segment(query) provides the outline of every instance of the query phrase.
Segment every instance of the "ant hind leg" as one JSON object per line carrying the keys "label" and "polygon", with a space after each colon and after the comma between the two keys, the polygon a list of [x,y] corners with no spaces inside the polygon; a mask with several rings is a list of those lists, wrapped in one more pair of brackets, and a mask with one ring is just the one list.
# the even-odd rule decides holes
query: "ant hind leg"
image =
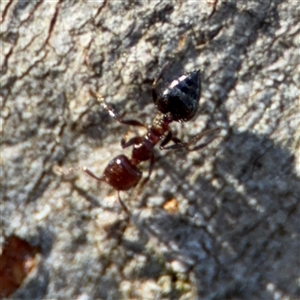
{"label": "ant hind leg", "polygon": [[[160,146],[160,149],[165,150],[171,150],[169,149],[176,150],[185,150],[189,152],[194,151],[196,151],[205,147],[213,141],[217,136],[215,136],[211,138],[207,141],[191,148],[191,144],[192,145],[196,143],[204,136],[213,132],[221,130],[221,128],[217,127],[217,128],[206,130],[200,133],[193,138],[188,142],[183,142],[179,139],[175,137],[168,137],[169,133],[167,136],[162,142]],[[169,146],[164,146],[171,140],[175,143]]]}
{"label": "ant hind leg", "polygon": [[157,85],[157,84],[162,77],[166,70],[170,65],[171,64],[169,60],[167,63],[165,63],[159,73],[154,80],[152,85],[152,89],[155,90],[155,89]]}
{"label": "ant hind leg", "polygon": [[133,126],[137,126],[147,128],[147,126],[137,120],[131,119],[124,120],[113,108],[106,103],[104,97],[99,93],[97,93],[93,91],[90,89],[89,91],[91,95],[97,99],[115,120],[122,124]]}
{"label": "ant hind leg", "polygon": [[[177,149],[186,148],[186,144],[188,144],[183,142],[178,138],[173,136],[171,131],[168,132],[168,133],[162,141],[159,148],[162,150]],[[173,144],[169,146],[165,146],[171,141],[173,141],[174,144]]]}
{"label": "ant hind leg", "polygon": [[205,147],[211,143],[215,138],[220,137],[217,135],[212,137],[205,142],[190,148],[190,146],[196,143],[204,136],[215,132],[216,131],[220,131],[221,129],[220,127],[216,127],[218,128],[210,129],[206,130],[202,132],[195,136],[192,140],[187,143],[186,142],[186,147],[189,152],[199,150]]}

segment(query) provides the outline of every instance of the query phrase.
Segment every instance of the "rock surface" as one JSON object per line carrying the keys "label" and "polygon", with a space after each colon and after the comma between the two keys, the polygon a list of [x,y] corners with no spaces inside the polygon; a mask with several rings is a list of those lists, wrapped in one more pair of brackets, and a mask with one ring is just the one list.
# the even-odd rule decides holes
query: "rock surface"
{"label": "rock surface", "polygon": [[[300,212],[299,208],[300,182],[300,53],[299,1],[189,1],[184,2],[170,1],[1,1],[1,98],[2,138],[1,219],[2,245],[7,237],[14,235],[41,249],[40,263],[11,297],[17,299],[294,299],[300,298]],[[121,208],[116,192],[86,175],[80,167],[86,166],[100,175],[110,159],[120,153],[130,153],[120,148],[120,140],[126,134],[144,134],[136,129],[118,124],[88,92],[90,88],[101,93],[122,114],[149,124],[156,113],[151,97],[151,83],[163,65],[171,59],[175,62],[169,76],[201,68],[203,82],[200,109],[196,116],[183,126],[172,124],[173,132],[186,141],[206,128],[222,127],[222,132],[205,148],[195,152],[155,151],[157,160],[150,180],[140,193],[137,189],[120,195],[131,211],[130,219]],[[147,163],[141,169],[147,172]]]}

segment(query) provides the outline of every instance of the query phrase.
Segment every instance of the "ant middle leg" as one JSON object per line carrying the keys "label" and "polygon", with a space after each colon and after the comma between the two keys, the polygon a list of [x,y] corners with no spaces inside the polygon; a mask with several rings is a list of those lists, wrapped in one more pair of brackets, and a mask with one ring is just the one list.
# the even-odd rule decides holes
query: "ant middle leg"
{"label": "ant middle leg", "polygon": [[103,96],[99,93],[97,93],[89,89],[89,93],[98,100],[109,113],[115,120],[122,124],[133,126],[137,126],[146,128],[148,127],[139,121],[134,119],[130,119],[124,120],[112,107],[107,104]]}

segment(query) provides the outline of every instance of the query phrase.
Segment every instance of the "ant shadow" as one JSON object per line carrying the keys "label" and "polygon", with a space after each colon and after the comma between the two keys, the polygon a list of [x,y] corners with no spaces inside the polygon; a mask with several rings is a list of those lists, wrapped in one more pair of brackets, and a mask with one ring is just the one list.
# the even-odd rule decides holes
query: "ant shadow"
{"label": "ant shadow", "polygon": [[[141,236],[138,242],[127,240],[118,228],[124,226],[124,222],[118,222],[111,228],[109,237],[121,240],[120,246],[130,253],[147,255],[147,263],[133,277],[138,276],[139,280],[155,278],[166,272],[165,267],[145,250],[145,246],[150,238],[156,237],[158,242],[164,244],[166,251],[162,253],[165,261],[170,264],[175,261],[180,262],[184,271],[193,272],[197,283],[198,293],[205,291],[210,299],[233,297],[244,298],[262,296],[262,290],[266,299],[270,296],[266,290],[267,284],[272,283],[282,292],[288,294],[297,291],[296,282],[286,282],[286,274],[294,272],[295,277],[299,276],[299,268],[291,271],[291,266],[299,263],[298,257],[299,245],[292,237],[298,233],[299,213],[297,209],[299,202],[296,197],[300,194],[299,179],[293,170],[294,158],[288,151],[274,145],[269,139],[246,132],[236,132],[227,140],[220,144],[220,152],[215,161],[215,176],[224,186],[217,188],[199,175],[193,184],[178,189],[177,197],[187,199],[190,205],[189,212],[185,215],[168,213],[162,209],[156,209],[151,217],[131,219],[139,230]],[[179,169],[164,161],[163,166],[166,176],[171,177],[174,184],[182,181]],[[245,144],[232,157],[232,145],[240,145]],[[155,190],[160,187],[154,178],[151,189]],[[196,194],[192,197],[188,196],[188,190],[194,190]],[[169,270],[168,274],[173,276],[175,283],[177,274]],[[179,297],[174,293],[171,298]],[[244,146],[249,150],[244,153]],[[252,281],[255,277],[259,281]]]}

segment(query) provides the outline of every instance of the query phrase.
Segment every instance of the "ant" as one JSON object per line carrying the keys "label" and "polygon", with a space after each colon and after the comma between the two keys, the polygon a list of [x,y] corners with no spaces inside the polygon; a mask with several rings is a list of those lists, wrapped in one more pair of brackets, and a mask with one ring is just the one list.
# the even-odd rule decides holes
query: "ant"
{"label": "ant", "polygon": [[[147,128],[147,132],[144,137],[136,136],[127,141],[122,137],[121,144],[123,149],[133,145],[132,153],[130,158],[122,154],[117,156],[111,160],[105,169],[102,176],[98,177],[88,169],[84,167],[84,171],[89,175],[99,181],[104,181],[118,191],[118,198],[121,205],[126,212],[129,212],[121,198],[119,192],[128,190],[136,186],[142,178],[142,173],[138,166],[141,162],[150,160],[148,174],[142,183],[141,187],[149,180],[155,160],[154,153],[153,155],[155,145],[160,141],[160,149],[185,149],[188,151],[194,151],[204,147],[212,141],[212,139],[191,149],[190,146],[199,140],[205,135],[221,128],[217,128],[204,131],[196,136],[190,142],[185,143],[173,136],[169,128],[169,124],[174,121],[179,122],[186,122],[192,119],[198,109],[201,91],[201,77],[200,70],[196,70],[182,75],[172,81],[159,92],[157,92],[157,85],[167,65],[166,64],[152,84],[152,95],[154,103],[158,111],[155,116],[151,125],[147,127],[139,121],[135,120],[123,120],[105,101],[103,96],[90,90],[91,95],[101,102],[110,115],[120,123],[133,126],[139,126]],[[174,141],[172,145],[166,146],[170,141]]]}

